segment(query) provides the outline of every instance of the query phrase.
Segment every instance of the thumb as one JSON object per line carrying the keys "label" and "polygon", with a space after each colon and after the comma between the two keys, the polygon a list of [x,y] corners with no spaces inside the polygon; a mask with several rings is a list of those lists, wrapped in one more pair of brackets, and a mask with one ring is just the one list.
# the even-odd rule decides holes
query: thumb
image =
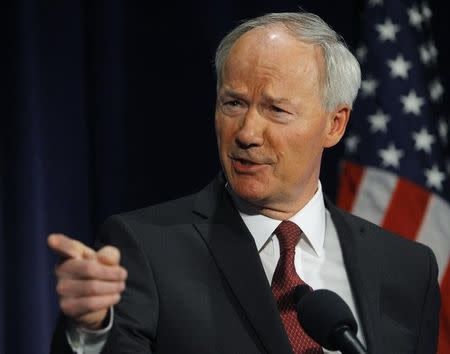
{"label": "thumb", "polygon": [[120,252],[116,247],[110,246],[104,246],[104,247],[100,249],[97,253],[97,259],[102,263],[109,265],[118,265],[120,261]]}

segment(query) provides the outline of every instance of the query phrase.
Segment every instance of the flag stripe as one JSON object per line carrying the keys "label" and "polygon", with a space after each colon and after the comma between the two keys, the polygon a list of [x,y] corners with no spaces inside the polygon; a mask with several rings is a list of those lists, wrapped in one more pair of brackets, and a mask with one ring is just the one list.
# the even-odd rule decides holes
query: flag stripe
{"label": "flag stripe", "polygon": [[338,206],[346,210],[352,210],[353,204],[359,188],[364,173],[364,169],[362,166],[352,163],[348,161],[343,161],[342,166],[341,178],[340,182],[339,191],[337,202]]}
{"label": "flag stripe", "polygon": [[436,195],[432,195],[429,202],[422,224],[417,236],[417,241],[427,245],[432,248],[436,257],[439,268],[439,279],[441,282],[448,267],[450,255],[449,253],[450,247],[450,239],[448,235],[450,231],[450,206],[443,199]]}
{"label": "flag stripe", "polygon": [[352,212],[356,215],[379,225],[384,218],[385,212],[388,207],[391,200],[392,193],[395,188],[398,179],[396,175],[382,171],[384,170],[368,167],[360,186],[358,195],[356,196]]}
{"label": "flag stripe", "polygon": [[430,193],[419,186],[402,178],[398,179],[396,187],[392,194],[392,198],[389,206],[386,211],[384,219],[382,223],[380,223],[383,227],[404,237],[413,240],[415,239],[421,225],[429,201]]}

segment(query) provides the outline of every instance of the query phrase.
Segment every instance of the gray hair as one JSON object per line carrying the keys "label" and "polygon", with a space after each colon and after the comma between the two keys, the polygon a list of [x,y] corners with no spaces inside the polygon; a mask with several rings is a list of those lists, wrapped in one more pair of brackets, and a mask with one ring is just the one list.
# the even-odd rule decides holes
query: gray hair
{"label": "gray hair", "polygon": [[223,70],[230,51],[237,40],[243,35],[253,29],[275,25],[281,25],[299,41],[318,45],[322,50],[325,63],[325,78],[322,90],[322,98],[324,107],[327,111],[331,111],[341,104],[352,106],[361,83],[361,70],[357,60],[347,47],[342,37],[338,34],[318,16],[311,13],[302,12],[298,13],[271,13],[243,22],[224,37],[217,48],[215,58],[215,64],[217,80],[217,88],[219,89],[222,83]]}

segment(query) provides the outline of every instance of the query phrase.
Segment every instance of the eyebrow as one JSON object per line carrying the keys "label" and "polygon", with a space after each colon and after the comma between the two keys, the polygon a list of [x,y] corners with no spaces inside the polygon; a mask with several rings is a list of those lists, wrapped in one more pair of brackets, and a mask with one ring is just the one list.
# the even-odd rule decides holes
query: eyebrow
{"label": "eyebrow", "polygon": [[[263,93],[262,95],[264,100],[271,103],[279,104],[283,103],[290,104],[292,103],[290,99],[282,97],[276,97]],[[242,94],[230,89],[224,89],[224,90],[221,95],[224,95],[243,100],[246,98],[244,94]]]}
{"label": "eyebrow", "polygon": [[224,89],[224,90],[220,95],[230,96],[231,97],[243,100],[245,99],[245,95],[237,92],[230,89]]}
{"label": "eyebrow", "polygon": [[290,104],[292,103],[290,99],[282,97],[276,97],[265,94],[263,94],[263,99],[267,101],[272,103],[281,104],[285,103],[286,104]]}

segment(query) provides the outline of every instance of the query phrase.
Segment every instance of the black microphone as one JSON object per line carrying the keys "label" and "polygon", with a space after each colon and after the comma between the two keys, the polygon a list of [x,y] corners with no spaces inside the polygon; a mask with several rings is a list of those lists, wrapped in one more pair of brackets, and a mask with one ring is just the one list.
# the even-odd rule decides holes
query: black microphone
{"label": "black microphone", "polygon": [[294,295],[296,302],[296,308],[299,322],[308,335],[323,347],[329,350],[339,350],[344,354],[367,354],[366,350],[357,338],[356,335],[358,327],[355,319],[349,307],[339,295],[332,291],[324,289],[310,291],[308,286],[302,285],[295,288]]}

